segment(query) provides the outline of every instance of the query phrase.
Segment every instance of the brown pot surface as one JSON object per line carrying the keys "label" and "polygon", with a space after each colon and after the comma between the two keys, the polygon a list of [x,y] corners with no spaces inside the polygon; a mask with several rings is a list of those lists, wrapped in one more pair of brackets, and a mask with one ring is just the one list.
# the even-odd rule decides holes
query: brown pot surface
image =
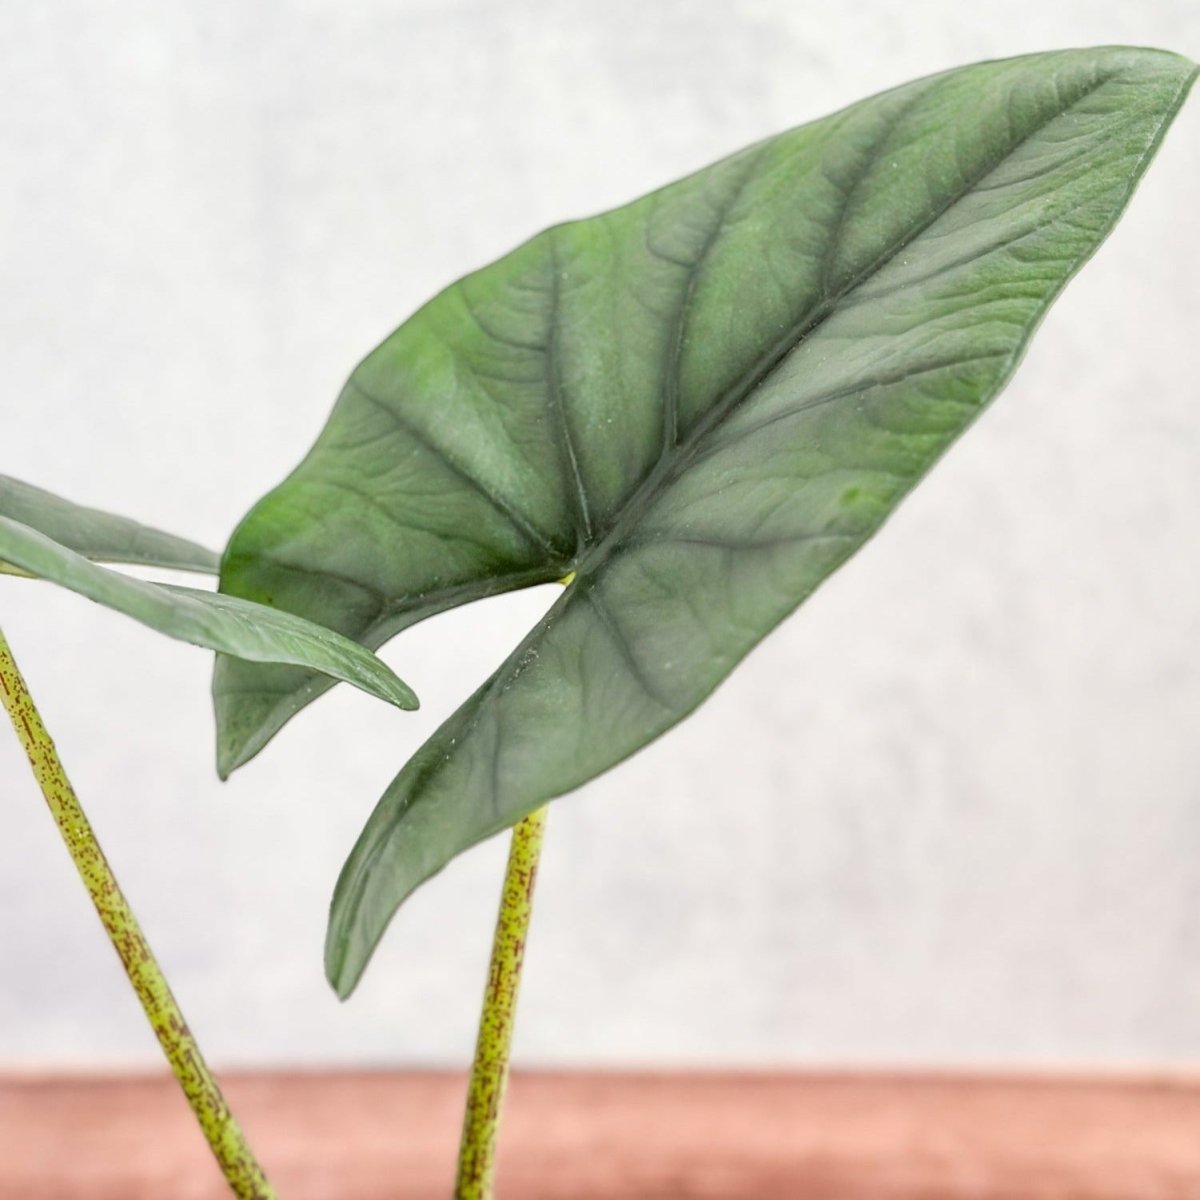
{"label": "brown pot surface", "polygon": [[[1200,1197],[1200,1080],[847,1074],[612,1073],[518,1073],[511,1084],[496,1189],[501,1200],[1196,1200]],[[283,1200],[449,1200],[465,1083],[450,1073],[236,1073],[226,1078],[226,1093]],[[16,1200],[224,1200],[228,1195],[172,1081],[167,1078],[9,1077],[0,1077],[0,1198]]]}

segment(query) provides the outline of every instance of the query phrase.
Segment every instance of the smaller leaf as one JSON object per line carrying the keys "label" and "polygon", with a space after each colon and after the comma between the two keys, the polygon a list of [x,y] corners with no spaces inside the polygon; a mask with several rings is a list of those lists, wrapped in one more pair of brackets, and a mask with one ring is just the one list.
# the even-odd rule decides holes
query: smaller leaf
{"label": "smaller leaf", "polygon": [[22,481],[0,474],[0,515],[34,529],[89,560],[150,566],[215,575],[219,569],[219,555],[185,539],[140,524],[128,518],[79,505]]}
{"label": "smaller leaf", "polygon": [[29,575],[57,584],[126,615],[173,638],[253,662],[303,666],[352,685],[406,710],[419,707],[415,693],[372,652],[333,631],[284,611],[226,595],[136,579],[99,566],[27,525],[0,515],[0,559]]}

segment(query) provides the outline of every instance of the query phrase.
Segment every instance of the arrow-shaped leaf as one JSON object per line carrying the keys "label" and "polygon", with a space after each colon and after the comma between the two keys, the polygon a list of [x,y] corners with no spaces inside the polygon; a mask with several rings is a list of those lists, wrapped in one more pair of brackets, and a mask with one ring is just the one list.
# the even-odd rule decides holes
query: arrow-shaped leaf
{"label": "arrow-shaped leaf", "polygon": [[[858,549],[1008,379],[1044,311],[1114,224],[1193,80],[1194,65],[1164,52],[1100,48],[987,63],[916,82],[771,139],[617,211],[552,229],[433,299],[356,368],[313,452],[243,523],[226,554],[223,588],[313,616],[371,645],[436,610],[511,587],[572,576],[559,601],[499,669],[406,765],[375,809],[337,884],[327,947],[327,973],[342,995],[353,987],[398,903],[456,854],[617,763],[689,714],[756,643]],[[242,762],[314,693],[297,674],[222,664],[216,685],[225,767]]]}
{"label": "arrow-shaped leaf", "polygon": [[134,564],[217,575],[219,568],[219,556],[199,545],[167,533],[144,526],[130,519],[73,503],[44,490],[5,475],[0,475],[0,515],[37,530],[58,543],[93,561]]}
{"label": "arrow-shaped leaf", "polygon": [[0,559],[28,574],[57,584],[126,615],[171,637],[255,663],[294,664],[349,683],[402,708],[417,708],[417,699],[408,687],[374,654],[343,636],[293,614],[234,597],[136,579],[99,566],[27,525],[0,515]]}

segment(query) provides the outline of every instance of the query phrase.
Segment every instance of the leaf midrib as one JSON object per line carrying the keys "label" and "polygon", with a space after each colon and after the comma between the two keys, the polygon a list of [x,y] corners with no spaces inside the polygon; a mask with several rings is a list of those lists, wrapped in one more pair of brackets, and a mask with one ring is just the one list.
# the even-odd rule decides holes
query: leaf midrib
{"label": "leaf midrib", "polygon": [[[777,369],[836,313],[844,301],[952,210],[1033,139],[1070,112],[1115,77],[1115,72],[1099,76],[1070,101],[1013,142],[1002,154],[955,191],[931,215],[885,249],[855,275],[835,294],[828,296],[796,322],[723,396],[719,397],[683,438],[665,447],[647,476],[617,511],[607,529],[574,563],[575,579],[568,590],[585,583],[598,572],[663,489],[692,462],[706,437],[758,391]],[[888,123],[886,135],[892,134],[898,121]],[[836,255],[837,246],[830,246],[829,257]],[[876,160],[872,155],[866,169]],[[681,331],[681,342],[687,331]]]}

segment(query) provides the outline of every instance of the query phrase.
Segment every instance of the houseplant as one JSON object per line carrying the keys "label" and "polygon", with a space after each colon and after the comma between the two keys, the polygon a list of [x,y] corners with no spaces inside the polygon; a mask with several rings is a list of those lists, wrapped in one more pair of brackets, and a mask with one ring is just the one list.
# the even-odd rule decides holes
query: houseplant
{"label": "houseplant", "polygon": [[[50,581],[133,618],[175,639],[264,662],[301,664],[345,680],[403,708],[415,708],[417,698],[382,662],[341,636],[289,614],[220,594],[135,579],[95,564],[99,561],[212,574],[217,557],[202,547],[122,517],[79,506],[20,481],[0,475],[0,571]],[[0,705],[8,714],[53,817],[142,1008],[224,1174],[236,1195],[261,1200],[273,1195],[194,1038],[88,820],[3,633],[0,628]]]}
{"label": "houseplant", "polygon": [[[764,143],[615,213],[553,230],[435,298],[356,369],[313,453],[241,524],[222,562],[222,591],[301,614],[372,646],[437,610],[530,583],[562,580],[564,596],[500,669],[403,769],[373,815],[338,884],[327,941],[327,973],[341,995],[352,990],[394,910],[415,887],[465,847],[517,823],[521,838],[536,832],[541,806],[611,766],[685,717],[761,637],[859,547],[1010,375],[1039,317],[1115,222],[1193,79],[1192,65],[1161,52],[1105,49],[987,63],[906,86]],[[221,772],[243,763],[325,685],[303,672],[220,660],[216,680]],[[501,1022],[500,1054],[481,1054],[477,1094],[486,1098],[484,1119],[468,1130],[459,1194],[486,1195],[509,1023]],[[524,911],[497,944],[523,939]],[[514,868],[531,880],[532,863],[517,856]]]}

